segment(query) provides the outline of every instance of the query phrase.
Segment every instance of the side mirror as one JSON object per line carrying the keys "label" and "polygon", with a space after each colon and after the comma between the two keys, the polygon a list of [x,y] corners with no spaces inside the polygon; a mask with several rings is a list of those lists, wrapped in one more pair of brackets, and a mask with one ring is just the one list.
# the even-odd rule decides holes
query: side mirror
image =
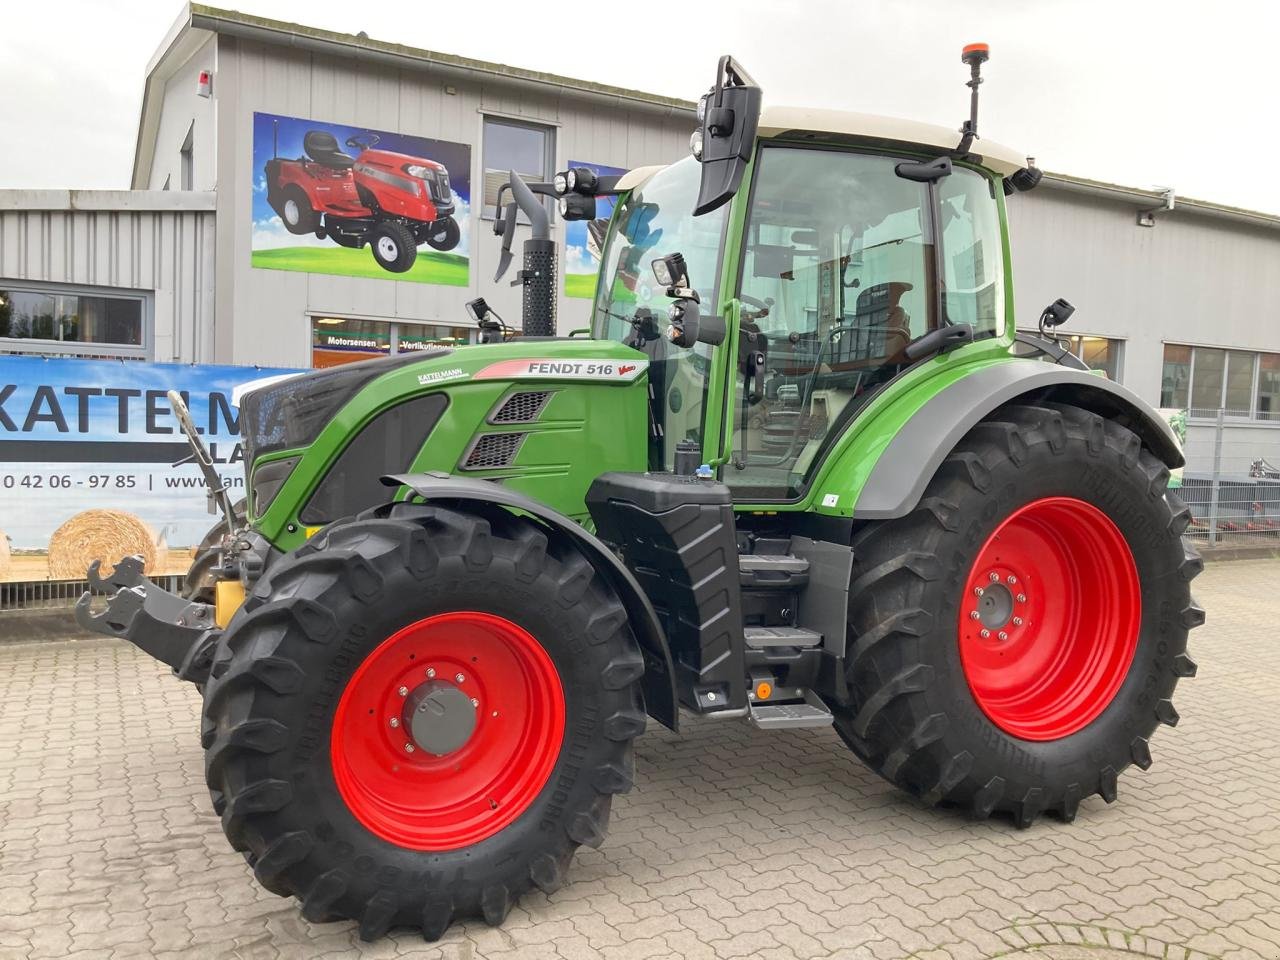
{"label": "side mirror", "polygon": [[700,99],[698,105],[699,126],[690,137],[690,150],[701,165],[701,179],[698,199],[693,212],[696,216],[712,211],[727,202],[737,190],[749,161],[758,125],[762,100],[762,90],[736,61],[726,54],[718,63],[716,80],[710,92]]}

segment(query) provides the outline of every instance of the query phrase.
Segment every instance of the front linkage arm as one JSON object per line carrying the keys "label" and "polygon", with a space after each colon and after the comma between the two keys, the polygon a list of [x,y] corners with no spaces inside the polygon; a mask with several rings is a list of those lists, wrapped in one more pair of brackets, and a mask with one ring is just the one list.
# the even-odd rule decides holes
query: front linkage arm
{"label": "front linkage arm", "polygon": [[[91,590],[84,593],[76,604],[75,617],[80,626],[87,630],[127,640],[154,658],[168,664],[180,679],[199,684],[207,682],[214,649],[221,632],[215,625],[213,608],[207,604],[188,601],[160,588],[143,574],[143,559],[140,555],[122,558],[110,575],[102,577],[97,560],[89,569],[87,577]],[[92,612],[92,591],[110,596],[106,608],[99,613]]]}

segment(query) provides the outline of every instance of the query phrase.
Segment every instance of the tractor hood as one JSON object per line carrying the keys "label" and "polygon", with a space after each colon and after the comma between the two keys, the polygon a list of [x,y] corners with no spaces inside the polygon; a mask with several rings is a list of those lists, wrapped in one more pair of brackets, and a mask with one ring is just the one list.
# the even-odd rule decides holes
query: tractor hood
{"label": "tractor hood", "polygon": [[261,533],[276,546],[287,550],[304,540],[309,530],[388,500],[382,475],[410,472],[441,472],[502,483],[567,515],[586,519],[584,496],[591,481],[604,470],[644,471],[648,461],[647,357],[613,340],[530,339],[498,344],[435,349],[346,365],[269,383],[244,395],[240,409],[250,516]]}
{"label": "tractor hood", "polygon": [[448,172],[442,164],[427,158],[415,156],[389,151],[370,149],[362,152],[359,158],[360,163],[367,164],[402,173],[405,165],[412,165],[426,167],[438,172]]}

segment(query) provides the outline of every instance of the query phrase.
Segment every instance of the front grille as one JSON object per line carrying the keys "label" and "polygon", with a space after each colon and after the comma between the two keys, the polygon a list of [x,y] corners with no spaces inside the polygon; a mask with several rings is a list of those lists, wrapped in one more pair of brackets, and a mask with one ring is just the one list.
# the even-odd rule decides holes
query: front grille
{"label": "front grille", "polygon": [[438,170],[435,174],[435,185],[437,193],[437,199],[441,202],[446,202],[452,199],[451,189],[448,172],[443,170]]}
{"label": "front grille", "polygon": [[494,433],[479,436],[473,443],[462,464],[463,470],[479,470],[499,468],[511,465],[526,435],[522,433]]}
{"label": "front grille", "polygon": [[517,392],[508,397],[490,418],[490,423],[527,423],[536,421],[552,395],[550,391]]}

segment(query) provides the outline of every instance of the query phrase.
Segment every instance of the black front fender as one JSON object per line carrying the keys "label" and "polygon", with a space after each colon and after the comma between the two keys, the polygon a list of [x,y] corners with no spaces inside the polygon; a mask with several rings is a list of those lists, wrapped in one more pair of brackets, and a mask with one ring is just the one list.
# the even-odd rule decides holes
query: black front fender
{"label": "black front fender", "polygon": [[968,431],[1004,403],[1049,401],[1073,404],[1118,422],[1137,434],[1148,448],[1172,470],[1185,462],[1174,432],[1158,413],[1128,388],[1098,375],[1041,361],[1017,359],[984,367],[943,389],[924,404],[890,442],[877,461],[855,503],[854,519],[891,519],[904,516],[914,509],[941,463]]}
{"label": "black front fender", "polygon": [[531,517],[556,533],[568,538],[614,589],[627,612],[645,662],[645,673],[642,683],[647,711],[653,718],[674,731],[679,727],[674,667],[666,637],[651,603],[630,571],[604,543],[571,519],[540,502],[495,483],[434,473],[385,475],[381,482],[392,487],[406,486],[425,500],[477,502],[511,508]]}

